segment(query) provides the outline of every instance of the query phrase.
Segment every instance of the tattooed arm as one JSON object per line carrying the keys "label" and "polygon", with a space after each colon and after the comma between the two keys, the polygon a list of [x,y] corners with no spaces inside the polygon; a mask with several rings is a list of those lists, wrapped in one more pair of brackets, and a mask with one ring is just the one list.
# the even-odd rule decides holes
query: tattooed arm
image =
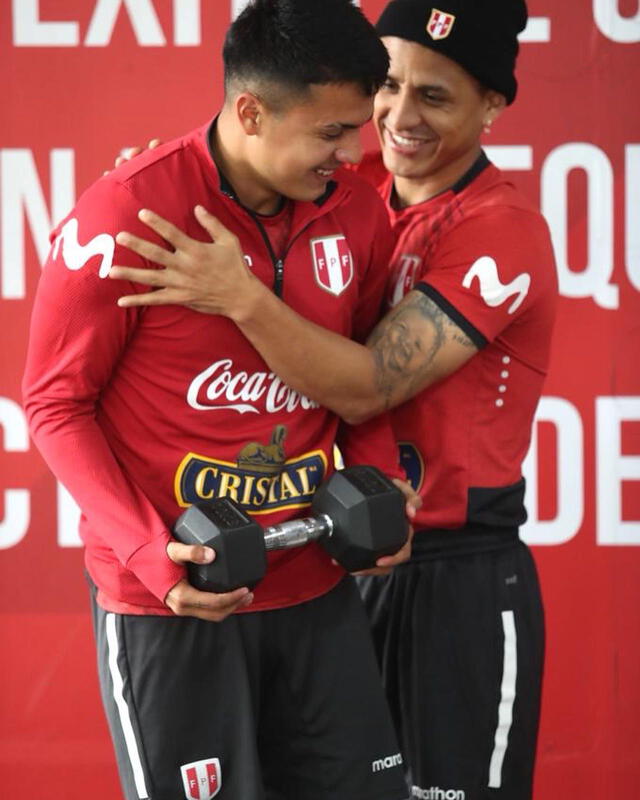
{"label": "tattooed arm", "polygon": [[164,268],[147,270],[120,266],[111,268],[110,277],[147,284],[151,291],[121,297],[117,303],[124,308],[145,305],[181,304],[204,313],[222,314],[235,322],[269,365],[290,387],[332,410],[348,422],[357,424],[405,401],[429,385],[456,370],[476,352],[476,347],[438,305],[418,290],[411,291],[376,327],[366,347],[302,318],[252,275],[246,265],[236,237],[199,206],[194,214],[210,236],[211,242],[197,242],[151,211],[140,211],[140,220],[173,246],[171,251],[126,232],[118,233],[117,242]]}
{"label": "tattooed arm", "polygon": [[467,336],[440,308],[434,301],[419,291],[413,291],[378,324],[367,344],[374,357],[376,387],[384,401],[384,408],[393,407],[407,400],[431,384],[441,379],[457,369],[477,352],[477,348]]}
{"label": "tattooed arm", "polygon": [[291,387],[334,411],[348,422],[357,424],[407,400],[428,386],[455,371],[478,351],[466,335],[430,298],[418,291],[412,291],[377,325],[365,347],[301,318],[269,292],[264,290],[258,304],[259,313],[239,314],[234,320],[274,371]]}

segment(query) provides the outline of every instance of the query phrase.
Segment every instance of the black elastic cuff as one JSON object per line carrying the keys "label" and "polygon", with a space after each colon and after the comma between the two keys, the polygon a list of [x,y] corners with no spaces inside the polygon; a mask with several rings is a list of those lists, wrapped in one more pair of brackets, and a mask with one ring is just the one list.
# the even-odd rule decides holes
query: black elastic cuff
{"label": "black elastic cuff", "polygon": [[479,331],[439,292],[434,287],[427,283],[423,282],[418,282],[413,288],[423,293],[436,303],[443,312],[471,339],[478,349],[484,348],[488,343],[486,337]]}

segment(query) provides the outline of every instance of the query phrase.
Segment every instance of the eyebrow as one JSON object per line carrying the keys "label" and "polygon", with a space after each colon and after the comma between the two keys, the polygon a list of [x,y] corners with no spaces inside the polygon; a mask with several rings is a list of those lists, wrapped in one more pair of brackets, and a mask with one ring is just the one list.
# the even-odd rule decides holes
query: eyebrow
{"label": "eyebrow", "polygon": [[[427,83],[423,84],[419,84],[412,87],[414,89],[418,91],[435,91],[444,93],[448,93],[449,89],[445,85],[439,84],[434,84]],[[386,78],[397,83],[401,82],[398,78],[389,73]]]}
{"label": "eyebrow", "polygon": [[373,118],[373,114],[370,114],[362,123],[358,124],[353,123],[333,122],[326,123],[319,126],[323,129],[335,128],[339,128],[343,130],[353,130],[358,129],[368,122]]}

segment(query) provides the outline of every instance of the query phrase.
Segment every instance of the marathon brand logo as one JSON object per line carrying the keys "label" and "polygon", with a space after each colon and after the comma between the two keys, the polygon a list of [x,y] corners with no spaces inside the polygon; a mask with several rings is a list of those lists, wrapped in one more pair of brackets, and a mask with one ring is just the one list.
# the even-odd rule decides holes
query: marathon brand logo
{"label": "marathon brand logo", "polygon": [[187,403],[192,408],[205,411],[226,409],[241,413],[291,413],[299,407],[305,410],[320,408],[318,404],[292,390],[272,372],[249,373],[245,371],[234,371],[234,361],[228,358],[217,361],[209,366],[194,378],[187,392]]}
{"label": "marathon brand logo", "polygon": [[177,502],[182,508],[199,501],[223,497],[229,497],[240,505],[246,511],[253,514],[269,513],[278,510],[306,507],[311,503],[314,493],[327,473],[327,458],[323,451],[313,451],[300,457],[286,461],[275,468],[265,468],[264,464],[251,465],[245,454],[244,466],[191,453],[184,458],[176,472],[174,489]]}
{"label": "marathon brand logo", "polygon": [[377,772],[392,768],[396,766],[401,766],[403,763],[402,754],[397,753],[392,755],[372,761],[372,772]]}
{"label": "marathon brand logo", "polygon": [[97,255],[102,257],[101,263],[98,274],[100,278],[106,278],[112,266],[115,248],[115,241],[113,237],[105,233],[97,235],[84,245],[80,244],[78,238],[79,224],[77,218],[72,218],[64,225],[55,241],[53,248],[53,258],[57,259],[61,246],[63,261],[69,270],[75,271],[84,267],[90,259]]}
{"label": "marathon brand logo", "polygon": [[406,294],[412,290],[415,284],[418,273],[422,264],[422,260],[419,256],[411,254],[402,254],[394,269],[395,277],[392,287],[392,293],[390,299],[390,305],[394,306],[402,300]]}
{"label": "marathon brand logo", "polygon": [[411,796],[419,799],[420,800],[465,800],[465,791],[452,789],[445,790],[438,787],[432,787],[427,789],[423,789],[417,786],[411,786]]}
{"label": "marathon brand logo", "polygon": [[531,277],[529,273],[522,273],[517,276],[508,284],[503,284],[499,276],[496,261],[489,256],[482,256],[473,263],[463,279],[464,288],[470,288],[474,278],[478,279],[482,298],[489,307],[498,307],[516,294],[516,298],[508,309],[508,314],[513,314],[526,298],[531,284]]}
{"label": "marathon brand logo", "polygon": [[433,40],[440,40],[448,37],[452,30],[456,17],[453,15],[433,7],[430,17],[426,26],[427,31]]}
{"label": "marathon brand logo", "polygon": [[222,776],[219,758],[211,758],[180,766],[186,800],[210,800],[218,794],[222,785]]}
{"label": "marathon brand logo", "polygon": [[348,287],[352,280],[354,271],[352,255],[345,237],[341,234],[313,239],[311,240],[310,245],[313,258],[316,281],[323,288],[337,297]]}

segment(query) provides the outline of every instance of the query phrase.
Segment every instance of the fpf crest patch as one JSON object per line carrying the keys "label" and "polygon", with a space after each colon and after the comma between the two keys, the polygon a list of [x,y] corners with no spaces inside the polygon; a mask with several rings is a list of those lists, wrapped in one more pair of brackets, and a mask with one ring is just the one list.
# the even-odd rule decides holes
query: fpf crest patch
{"label": "fpf crest patch", "polygon": [[433,8],[426,26],[426,29],[432,39],[439,40],[447,38],[451,34],[456,17],[449,13]]}
{"label": "fpf crest patch", "polygon": [[349,286],[353,277],[354,269],[353,258],[346,239],[343,235],[334,235],[312,239],[310,243],[316,281],[326,291],[338,296]]}

